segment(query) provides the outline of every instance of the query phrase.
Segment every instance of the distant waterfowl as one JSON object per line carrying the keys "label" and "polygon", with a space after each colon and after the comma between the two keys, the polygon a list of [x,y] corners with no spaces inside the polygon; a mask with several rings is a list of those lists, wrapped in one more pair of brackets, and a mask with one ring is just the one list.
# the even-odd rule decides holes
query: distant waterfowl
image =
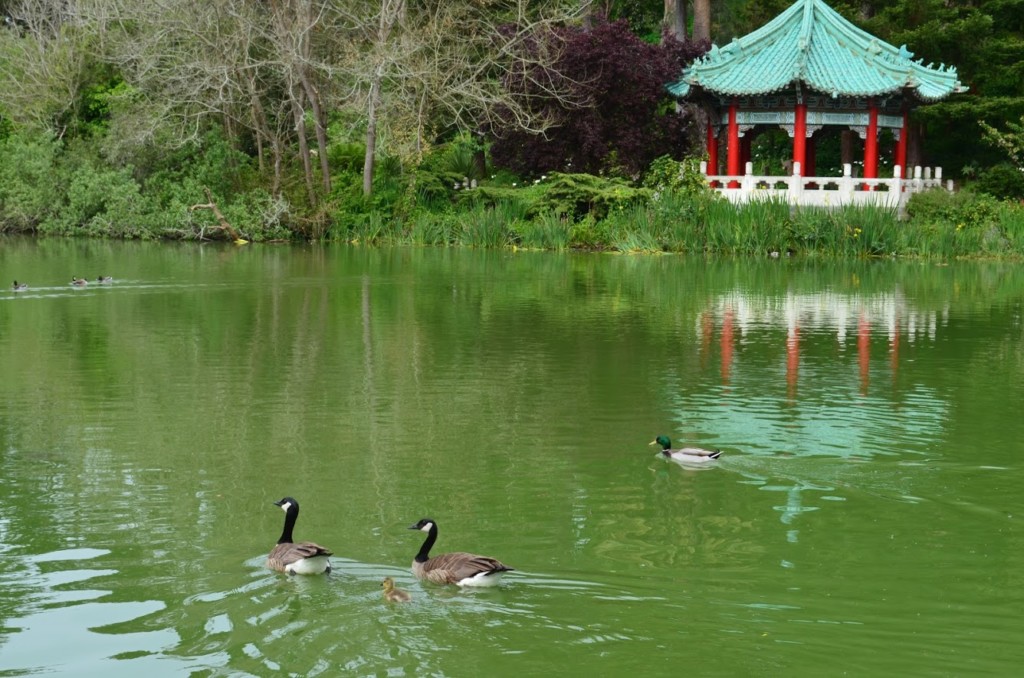
{"label": "distant waterfowl", "polygon": [[390,602],[407,602],[411,600],[411,595],[406,591],[395,587],[394,581],[392,577],[387,577],[383,580],[382,585],[384,592],[384,598]]}
{"label": "distant waterfowl", "polygon": [[299,514],[299,504],[294,498],[286,497],[274,503],[286,513],[283,531],[279,540],[268,556],[267,565],[271,569],[289,574],[311,575],[331,572],[329,557],[333,554],[330,550],[316,543],[307,541],[295,543],[293,539],[293,530]]}
{"label": "distant waterfowl", "polygon": [[76,286],[82,287],[88,285],[88,281],[86,279],[82,278],[73,277],[70,284]]}
{"label": "distant waterfowl", "polygon": [[661,451],[663,455],[677,461],[689,463],[706,463],[714,461],[720,457],[722,451],[715,449],[708,449],[697,447],[688,447],[672,449],[671,445],[671,441],[669,437],[661,435],[649,444],[652,445],[660,445],[662,449]]}
{"label": "distant waterfowl", "polygon": [[27,290],[29,286],[24,283],[20,283],[16,280],[13,281],[12,289],[14,292],[18,292]]}
{"label": "distant waterfowl", "polygon": [[408,528],[423,531],[428,534],[412,564],[412,571],[417,578],[437,584],[455,584],[461,586],[496,586],[505,572],[514,570],[494,558],[463,552],[447,553],[430,558],[429,553],[438,536],[438,527],[432,519],[424,518]]}
{"label": "distant waterfowl", "polygon": [[97,278],[97,282],[101,284],[107,284],[112,283],[113,280],[111,276],[100,276]]}

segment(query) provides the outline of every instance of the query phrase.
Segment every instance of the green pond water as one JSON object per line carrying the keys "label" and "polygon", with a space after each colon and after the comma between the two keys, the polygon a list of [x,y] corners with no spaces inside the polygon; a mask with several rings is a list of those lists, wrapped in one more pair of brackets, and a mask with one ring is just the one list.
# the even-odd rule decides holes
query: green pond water
{"label": "green pond water", "polygon": [[[1017,675],[1024,663],[1024,266],[997,263],[839,262],[339,247],[235,246],[3,239],[0,250],[0,675],[156,676],[800,675]],[[415,582],[408,567],[424,536],[405,528],[425,516],[441,527],[436,553],[461,549],[497,557],[515,569],[496,590],[443,588]],[[272,502],[287,494],[302,502],[296,537],[318,541],[336,552],[330,577],[286,577],[263,567],[284,518]],[[720,462],[698,470],[664,459],[646,444],[659,434],[724,450]],[[379,583],[389,575],[414,596],[408,604],[386,604]],[[115,282],[75,290],[68,280],[103,274]],[[9,289],[14,278],[31,285],[24,293]]]}

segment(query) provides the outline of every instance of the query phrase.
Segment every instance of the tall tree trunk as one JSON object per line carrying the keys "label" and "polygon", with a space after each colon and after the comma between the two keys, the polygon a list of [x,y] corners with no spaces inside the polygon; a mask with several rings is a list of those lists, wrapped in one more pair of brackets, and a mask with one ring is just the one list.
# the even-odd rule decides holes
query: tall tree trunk
{"label": "tall tree trunk", "polygon": [[252,120],[252,129],[254,130],[257,144],[260,172],[265,171],[265,149],[264,144],[265,140],[274,145],[273,139],[261,101],[257,92],[254,75],[251,73],[240,78],[246,83],[250,101],[250,113]]}
{"label": "tall tree trunk", "polygon": [[322,184],[326,196],[331,191],[331,180],[327,152],[326,119],[320,99],[320,94],[313,81],[309,66],[311,59],[311,44],[310,37],[311,29],[315,24],[312,6],[310,2],[299,2],[296,8],[297,15],[301,12],[298,23],[300,27],[310,27],[310,30],[300,30],[297,48],[302,60],[296,65],[298,77],[314,115],[315,125],[315,132],[320,163]]}
{"label": "tall tree trunk", "polygon": [[305,112],[302,106],[302,92],[292,83],[289,87],[295,127],[298,140],[300,157],[303,165],[306,186],[311,206],[315,206],[317,202],[310,150],[306,136],[305,123]]}
{"label": "tall tree trunk", "polygon": [[666,30],[668,34],[680,41],[686,40],[686,4],[685,0],[664,0],[664,5],[663,26]]}
{"label": "tall tree trunk", "polygon": [[275,137],[272,141],[272,154],[274,167],[273,180],[271,190],[272,195],[276,197],[280,197],[283,173],[283,158],[279,139]]}
{"label": "tall tree trunk", "polygon": [[325,194],[329,194],[331,190],[331,180],[327,148],[326,123],[326,117],[319,99],[319,92],[312,82],[307,70],[304,66],[300,68],[300,76],[306,98],[309,102],[314,114],[315,124],[315,131],[322,178],[322,184]]}
{"label": "tall tree trunk", "polygon": [[367,116],[366,146],[364,159],[363,180],[363,192],[365,196],[371,195],[375,166],[376,131],[377,121],[377,110],[382,73],[379,66],[372,80],[368,99]]}
{"label": "tall tree trunk", "polygon": [[367,104],[367,126],[363,176],[363,191],[365,196],[371,195],[375,168],[375,157],[377,137],[377,130],[381,93],[381,85],[386,72],[390,68],[386,47],[390,36],[397,23],[406,16],[406,0],[381,0],[381,8],[376,36],[376,46],[379,50],[371,81]]}
{"label": "tall tree trunk", "polygon": [[[308,11],[300,15],[300,10],[310,10],[308,4],[300,0],[294,3],[285,0],[283,4],[278,0],[270,0],[269,4],[272,12],[279,56],[283,63],[287,94],[286,105],[291,109],[310,205],[315,207],[317,200],[310,151],[305,126],[305,110],[303,99],[305,91],[302,81],[301,69],[305,66],[303,60],[308,57],[308,41],[306,34],[311,28]],[[300,42],[294,41],[297,36]]]}
{"label": "tall tree trunk", "polygon": [[692,36],[693,40],[711,40],[711,4],[710,0],[694,0],[693,5],[693,27]]}

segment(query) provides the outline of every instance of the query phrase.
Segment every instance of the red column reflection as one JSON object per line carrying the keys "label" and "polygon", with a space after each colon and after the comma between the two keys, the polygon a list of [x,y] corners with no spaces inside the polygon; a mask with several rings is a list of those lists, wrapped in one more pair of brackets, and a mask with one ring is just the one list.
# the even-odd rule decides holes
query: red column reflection
{"label": "red column reflection", "polygon": [[870,325],[865,313],[862,311],[859,318],[858,329],[858,347],[860,375],[861,394],[866,396],[869,383],[869,353]]}
{"label": "red column reflection", "polygon": [[725,310],[721,338],[721,370],[722,382],[727,385],[730,379],[732,356],[733,358],[733,342],[734,312],[731,307]]}
{"label": "red column reflection", "polygon": [[799,359],[799,328],[798,324],[794,322],[789,328],[787,336],[787,352],[786,377],[789,397],[795,397],[798,379]]}

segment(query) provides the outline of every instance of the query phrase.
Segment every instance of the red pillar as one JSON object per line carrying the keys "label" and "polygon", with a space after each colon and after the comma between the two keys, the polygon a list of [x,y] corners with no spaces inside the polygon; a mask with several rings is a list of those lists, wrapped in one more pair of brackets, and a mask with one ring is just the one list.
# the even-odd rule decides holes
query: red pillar
{"label": "red pillar", "polygon": [[869,105],[869,118],[864,148],[864,178],[877,178],[878,174],[878,111],[877,106],[873,100]]}
{"label": "red pillar", "polygon": [[709,116],[707,128],[707,133],[708,173],[712,175],[719,175],[718,158],[718,150],[717,127]]}
{"label": "red pillar", "polygon": [[807,108],[805,103],[797,103],[795,111],[793,150],[794,172],[796,163],[800,163],[800,168],[801,176],[807,176],[806,165],[806,122]]}
{"label": "red pillar", "polygon": [[[741,174],[740,167],[740,142],[738,125],[737,120],[737,105],[734,100],[729,106],[728,131],[727,166],[726,174],[732,176],[738,176]],[[738,187],[738,182],[730,182],[730,187]]]}
{"label": "red pillar", "polygon": [[908,112],[904,110],[902,125],[899,139],[896,146],[896,153],[895,164],[900,166],[902,170],[902,178],[908,178],[908,171],[906,166],[907,154],[907,146],[909,133]]}

